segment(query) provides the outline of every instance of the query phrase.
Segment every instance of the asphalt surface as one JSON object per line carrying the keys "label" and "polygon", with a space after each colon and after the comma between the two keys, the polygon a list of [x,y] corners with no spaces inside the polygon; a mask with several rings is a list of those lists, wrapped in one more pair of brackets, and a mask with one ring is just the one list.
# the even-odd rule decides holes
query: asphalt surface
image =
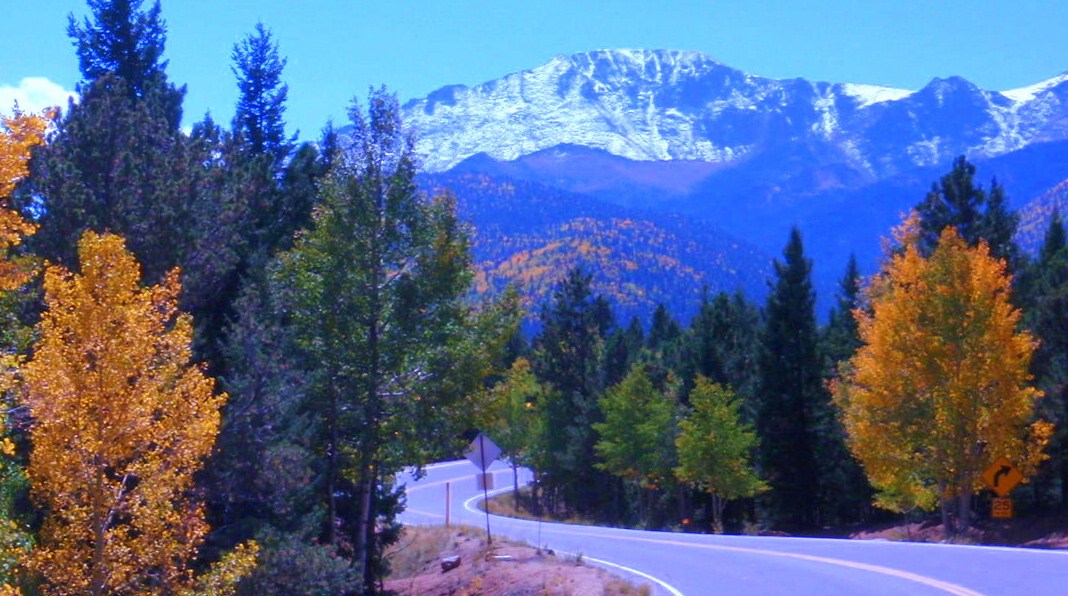
{"label": "asphalt surface", "polygon": [[[832,539],[703,535],[633,530],[537,522],[490,516],[490,533],[567,553],[606,567],[636,583],[652,584],[654,593],[691,596],[708,594],[801,595],[861,594],[868,595],[1021,595],[1034,596],[1068,594],[1068,552],[1032,549]],[[402,479],[408,486],[408,507],[400,521],[415,525],[442,525],[446,516],[446,484],[450,489],[449,521],[485,528],[485,514],[477,509],[483,492],[476,489],[476,467],[466,460],[428,466],[425,477],[417,481],[405,474]],[[512,490],[512,471],[501,461],[488,469],[494,474],[495,492]],[[528,472],[520,476],[521,484],[529,480]]]}

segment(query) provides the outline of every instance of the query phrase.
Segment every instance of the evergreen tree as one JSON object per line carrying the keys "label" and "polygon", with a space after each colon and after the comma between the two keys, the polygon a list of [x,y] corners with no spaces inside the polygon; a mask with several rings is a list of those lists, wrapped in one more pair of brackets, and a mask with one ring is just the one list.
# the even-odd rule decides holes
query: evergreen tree
{"label": "evergreen tree", "polygon": [[[316,518],[320,510],[314,457],[309,448],[314,439],[317,426],[304,407],[307,384],[302,372],[309,367],[300,360],[301,352],[295,348],[293,334],[278,314],[277,295],[262,276],[246,283],[235,305],[235,317],[229,324],[222,349],[227,365],[228,376],[222,382],[231,399],[224,408],[217,448],[207,467],[206,479],[210,521],[215,529],[209,540],[216,550],[225,550],[250,538],[262,539],[271,533],[291,535],[312,543],[317,532]],[[272,540],[264,540],[264,547],[270,551]]]}
{"label": "evergreen tree", "polygon": [[649,376],[658,389],[665,392],[677,380],[677,371],[682,367],[682,328],[669,312],[665,305],[661,303],[654,312],[642,359],[646,365]]}
{"label": "evergreen tree", "polygon": [[542,309],[543,330],[534,340],[534,370],[539,379],[550,386],[551,393],[543,410],[543,425],[542,450],[547,456],[539,471],[544,473],[552,502],[556,496],[562,497],[568,508],[582,512],[594,511],[605,494],[603,484],[596,481],[602,475],[595,468],[594,445],[597,439],[592,425],[603,420],[598,401],[604,387],[601,365],[604,342],[595,299],[591,292],[591,276],[576,268],[569,271],[564,281],[554,290],[551,302]]}
{"label": "evergreen tree", "polygon": [[637,317],[633,317],[626,329],[615,329],[609,336],[606,342],[604,359],[605,385],[610,386],[617,384],[624,378],[631,367],[639,358],[644,344],[644,332]]}
{"label": "evergreen tree", "polygon": [[144,98],[156,94],[172,130],[177,130],[181,120],[181,104],[186,88],[177,89],[167,83],[165,73],[167,62],[162,60],[166,39],[166,26],[162,19],[159,1],[154,1],[146,11],[141,8],[145,0],[87,0],[92,16],[84,18],[80,24],[72,13],[68,17],[68,32],[78,55],[80,68],[85,81],[92,82],[111,74],[126,82],[123,91],[131,98]]}
{"label": "evergreen tree", "polygon": [[775,524],[790,528],[810,528],[818,522],[815,499],[820,492],[816,442],[817,423],[816,411],[827,398],[822,386],[817,331],[814,313],[815,298],[810,278],[811,262],[805,258],[800,233],[794,227],[784,253],[784,262],[775,261],[776,280],[766,308],[766,325],[760,362],[760,400],[757,427],[762,447],[760,461],[762,474],[772,488],[767,497],[768,515]]}
{"label": "evergreen tree", "polygon": [[122,234],[144,269],[147,281],[158,282],[166,271],[184,262],[195,242],[194,233],[197,223],[196,199],[200,198],[198,153],[186,137],[170,124],[159,97],[130,98],[127,81],[110,73],[83,85],[80,102],[71,104],[66,116],[58,123],[51,142],[35,155],[20,207],[28,216],[38,215],[39,232],[32,239],[31,248],[54,263],[70,266],[74,264],[77,241],[85,230]]}
{"label": "evergreen tree", "polygon": [[761,324],[758,309],[747,301],[741,293],[731,296],[723,291],[710,298],[706,290],[703,296],[701,304],[687,331],[685,342],[685,355],[681,371],[682,379],[690,379],[685,389],[687,394],[698,374],[714,383],[729,387],[742,398],[742,411],[743,421],[754,422],[756,413],[757,357]]}
{"label": "evergreen tree", "polygon": [[835,307],[831,311],[828,323],[823,332],[823,345],[822,352],[825,358],[825,368],[827,377],[834,374],[838,363],[851,357],[861,345],[853,310],[857,308],[860,291],[860,277],[855,256],[851,254],[847,266],[846,271],[840,283]]}
{"label": "evergreen tree", "polygon": [[668,311],[664,304],[660,302],[654,312],[649,334],[647,338],[646,344],[649,350],[655,353],[666,348],[668,344],[677,340],[681,335],[681,328]]}
{"label": "evergreen tree", "polygon": [[292,150],[292,141],[286,138],[284,116],[288,86],[282,82],[281,76],[287,61],[279,55],[277,44],[273,40],[271,32],[258,22],[254,32],[233,47],[232,58],[233,62],[232,71],[236,77],[240,93],[233,125],[233,129],[251,153],[272,155],[276,164],[281,164]]}
{"label": "evergreen tree", "polygon": [[[839,525],[860,520],[866,515],[873,491],[860,465],[848,450],[844,428],[838,416],[838,410],[827,400],[819,400],[813,411],[816,435],[816,457],[820,472],[820,492],[816,499],[819,506],[820,524],[825,525]],[[855,258],[851,254],[844,276],[840,282],[836,305],[830,315],[828,324],[821,332],[821,353],[823,357],[823,374],[827,382],[837,378],[839,364],[851,358],[862,345],[853,310],[859,306],[860,277]]]}
{"label": "evergreen tree", "polygon": [[1028,269],[1026,288],[1028,295],[1023,323],[1040,339],[1032,361],[1031,369],[1037,385],[1047,396],[1037,404],[1040,416],[1054,424],[1055,431],[1048,450],[1051,460],[1050,475],[1040,474],[1033,483],[1040,499],[1048,499],[1058,503],[1068,502],[1068,418],[1068,250],[1065,229],[1059,214],[1055,212],[1048,229],[1037,260]]}
{"label": "evergreen tree", "polygon": [[976,169],[963,155],[954,161],[951,171],[941,178],[917,207],[920,218],[920,250],[925,256],[932,253],[943,230],[948,226],[954,226],[962,238],[971,246],[976,246],[980,239],[985,239],[990,247],[992,256],[1007,260],[1011,271],[1016,268],[1020,252],[1013,241],[1019,217],[1008,209],[1004,189],[993,179],[989,193],[973,181]]}

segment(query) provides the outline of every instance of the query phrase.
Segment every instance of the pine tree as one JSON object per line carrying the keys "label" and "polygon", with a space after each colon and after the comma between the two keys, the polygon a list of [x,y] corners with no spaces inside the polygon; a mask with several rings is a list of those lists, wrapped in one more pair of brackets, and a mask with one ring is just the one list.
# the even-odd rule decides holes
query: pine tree
{"label": "pine tree", "polygon": [[683,394],[688,394],[694,379],[700,375],[714,383],[729,387],[742,398],[742,420],[753,422],[756,416],[758,358],[761,324],[759,311],[739,292],[732,297],[723,291],[710,298],[706,290],[703,296],[701,304],[687,331],[685,342],[685,354],[681,372],[682,379],[691,379]]}
{"label": "pine tree", "polygon": [[654,353],[666,349],[671,342],[676,341],[681,335],[681,328],[668,311],[664,304],[660,303],[655,310],[646,343],[647,348]]}
{"label": "pine tree", "polygon": [[962,238],[971,246],[976,246],[980,239],[986,239],[992,253],[996,258],[1006,259],[1012,272],[1018,264],[1019,251],[1014,242],[1018,218],[1016,214],[1008,210],[1004,189],[993,179],[989,193],[974,181],[976,167],[961,156],[954,161],[951,171],[941,178],[917,207],[920,219],[920,239],[919,248],[924,256],[932,253],[943,230],[949,226],[955,227]]}
{"label": "pine tree", "polygon": [[626,329],[614,329],[606,341],[604,357],[605,385],[610,386],[617,384],[624,378],[631,367],[640,357],[645,342],[643,329],[637,317],[633,317]]}
{"label": "pine tree", "polygon": [[534,340],[534,369],[537,377],[552,389],[543,411],[542,451],[550,455],[540,471],[545,474],[551,501],[556,496],[562,497],[568,508],[582,512],[593,511],[604,496],[604,490],[595,480],[601,475],[595,468],[594,445],[597,437],[591,425],[603,420],[598,401],[604,387],[601,366],[604,341],[591,290],[591,276],[576,268],[569,271],[563,282],[554,290],[551,302],[542,309],[543,330]]}
{"label": "pine tree", "polygon": [[233,125],[233,129],[251,153],[272,155],[275,164],[281,164],[292,150],[292,141],[286,138],[284,116],[289,86],[282,82],[281,76],[287,61],[279,55],[278,48],[270,32],[262,23],[257,23],[254,32],[233,47],[232,58],[233,62],[232,71],[236,77],[240,93]]}
{"label": "pine tree", "polygon": [[1037,260],[1026,271],[1026,283],[1022,284],[1028,294],[1023,324],[1040,340],[1031,365],[1036,384],[1046,395],[1038,407],[1042,417],[1055,425],[1055,431],[1048,451],[1051,457],[1050,478],[1043,474],[1034,481],[1036,491],[1049,492],[1055,503],[1068,503],[1068,396],[1068,245],[1064,226],[1059,214],[1055,212],[1048,229]]}
{"label": "pine tree", "polygon": [[[816,498],[820,511],[820,523],[824,525],[839,525],[860,520],[865,516],[873,492],[861,467],[847,447],[845,431],[838,416],[838,410],[827,400],[821,400],[815,409],[816,455],[821,477],[820,493]],[[860,278],[855,258],[851,255],[844,275],[840,283],[836,306],[831,312],[827,326],[821,331],[821,352],[823,359],[823,375],[827,382],[837,378],[839,365],[853,356],[862,344],[853,310],[860,306]]]}
{"label": "pine tree", "polygon": [[68,32],[77,53],[82,74],[87,83],[113,75],[124,81],[123,91],[132,99],[153,96],[159,102],[172,131],[176,131],[181,121],[181,104],[186,88],[177,89],[167,83],[165,72],[167,62],[162,59],[166,40],[166,26],[162,19],[159,1],[155,0],[147,11],[141,9],[144,0],[87,0],[93,18],[85,17],[80,25],[72,13],[68,18]]}
{"label": "pine tree", "polygon": [[122,234],[145,269],[146,280],[157,281],[174,266],[182,264],[194,244],[198,213],[195,205],[200,195],[198,180],[200,155],[185,136],[169,123],[159,97],[130,98],[127,81],[109,73],[83,85],[81,98],[58,123],[50,143],[35,155],[20,208],[25,215],[39,215],[39,230],[30,246],[49,261],[69,266],[75,262],[75,246],[84,230]]}
{"label": "pine tree", "polygon": [[795,228],[791,232],[782,262],[774,262],[777,278],[766,308],[766,321],[760,365],[759,407],[757,428],[761,443],[761,471],[771,487],[767,497],[768,514],[775,524],[790,528],[808,528],[818,523],[815,498],[820,492],[816,439],[817,426],[816,413],[826,396],[822,386],[817,331],[814,313],[815,298],[810,279],[811,263],[804,255],[800,232]]}
{"label": "pine tree", "polygon": [[823,332],[822,352],[825,357],[827,376],[835,374],[838,363],[852,356],[861,345],[853,310],[859,306],[860,286],[860,277],[855,256],[851,254],[844,275],[839,284],[839,291],[836,298],[836,304],[830,314],[828,322]]}

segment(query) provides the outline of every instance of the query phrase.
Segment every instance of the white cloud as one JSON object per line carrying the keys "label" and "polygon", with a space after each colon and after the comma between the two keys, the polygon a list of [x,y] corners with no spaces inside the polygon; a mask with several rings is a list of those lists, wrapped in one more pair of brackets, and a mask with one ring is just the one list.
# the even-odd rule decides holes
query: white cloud
{"label": "white cloud", "polygon": [[67,105],[69,97],[73,97],[77,100],[77,94],[72,91],[66,90],[61,86],[44,77],[26,77],[16,86],[0,84],[0,114],[10,114],[16,102],[22,111],[37,113],[48,107],[59,106],[65,109]]}

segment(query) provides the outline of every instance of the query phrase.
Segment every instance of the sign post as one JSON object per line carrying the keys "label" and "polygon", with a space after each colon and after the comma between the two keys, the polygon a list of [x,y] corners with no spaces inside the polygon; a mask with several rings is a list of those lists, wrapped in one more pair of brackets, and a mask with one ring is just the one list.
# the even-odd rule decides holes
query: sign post
{"label": "sign post", "polygon": [[484,490],[484,507],[486,519],[487,543],[492,545],[492,538],[490,532],[488,504],[488,489],[492,483],[492,476],[486,473],[487,468],[501,455],[501,449],[494,442],[483,434],[479,434],[469,445],[465,457],[481,470],[477,480],[478,486]]}
{"label": "sign post", "polygon": [[982,482],[999,496],[992,501],[992,518],[999,519],[1011,519],[1013,515],[1013,500],[1007,495],[1024,480],[1022,473],[1015,467],[1011,461],[1004,457],[1000,457],[985,470],[981,476]]}

